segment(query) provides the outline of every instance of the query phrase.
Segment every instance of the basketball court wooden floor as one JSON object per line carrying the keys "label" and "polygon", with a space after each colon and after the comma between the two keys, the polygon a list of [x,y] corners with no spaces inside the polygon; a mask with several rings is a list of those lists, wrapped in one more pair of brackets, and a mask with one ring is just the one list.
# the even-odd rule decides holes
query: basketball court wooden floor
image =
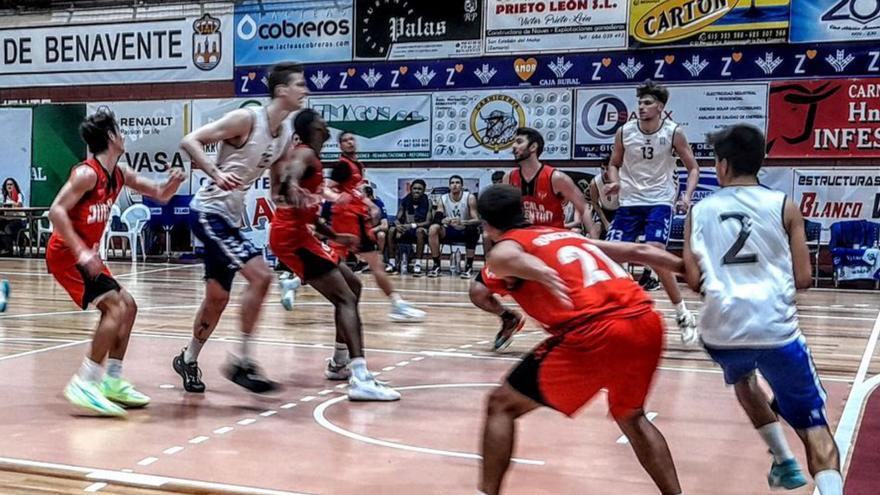
{"label": "basketball court wooden floor", "polygon": [[[295,312],[284,312],[274,286],[261,320],[257,356],[269,375],[283,383],[284,391],[276,397],[255,397],[222,378],[218,370],[235,338],[238,307],[232,305],[199,359],[208,389],[205,395],[185,394],[170,362],[187,341],[195,311],[202,295],[201,265],[178,265],[113,263],[111,267],[141,307],[126,362],[126,375],[153,399],[152,404],[122,420],[79,417],[60,395],[64,385],[80,363],[98,314],[78,311],[46,271],[42,260],[2,259],[0,277],[10,279],[13,290],[9,308],[0,318],[0,371],[3,402],[0,411],[0,493],[97,493],[139,494],[175,492],[265,494],[434,494],[473,493],[478,471],[478,447],[485,397],[523,353],[542,339],[543,334],[531,323],[504,355],[490,352],[498,321],[473,308],[466,298],[467,282],[449,277],[434,279],[396,278],[404,296],[430,313],[423,324],[393,324],[387,320],[387,302],[367,275],[362,308],[370,368],[404,394],[398,403],[348,403],[343,384],[323,380],[322,370],[334,337],[331,307],[309,288],[300,291]],[[669,303],[657,292],[657,307],[667,315],[668,345],[647,409],[669,441],[686,494],[768,494],[765,477],[770,458],[704,351],[681,346]],[[572,420],[544,409],[522,419],[506,494],[657,493],[608,415],[602,396]],[[876,349],[880,293],[811,290],[800,297],[801,321],[828,393],[828,413],[840,444],[849,452],[861,420],[862,405],[880,376],[880,356]],[[685,296],[691,308],[700,311],[698,298],[690,292]],[[799,441],[791,434],[791,442],[805,466]],[[789,493],[813,493],[812,486]]]}

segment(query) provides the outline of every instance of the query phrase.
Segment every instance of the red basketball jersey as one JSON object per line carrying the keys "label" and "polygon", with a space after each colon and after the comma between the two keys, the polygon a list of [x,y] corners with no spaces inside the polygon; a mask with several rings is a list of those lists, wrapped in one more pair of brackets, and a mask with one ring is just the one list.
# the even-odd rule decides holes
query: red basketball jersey
{"label": "red basketball jersey", "polygon": [[[320,212],[320,206],[322,199],[316,197],[314,203],[302,208],[295,208],[278,204],[273,221],[272,229],[308,225],[315,222]],[[321,193],[324,180],[323,173],[323,164],[317,156],[313,156],[306,165],[306,169],[299,181],[299,186],[317,196]],[[311,148],[305,144],[298,144],[297,148]]]}
{"label": "red basketball jersey", "polygon": [[553,167],[542,164],[538,172],[532,180],[527,182],[523,177],[521,169],[517,168],[510,173],[509,184],[521,188],[523,209],[529,221],[534,225],[564,228],[564,215],[563,200],[553,191],[552,180],[552,175],[555,170]]}
{"label": "red basketball jersey", "polygon": [[580,235],[564,229],[531,226],[527,228],[510,230],[502,236],[501,242],[508,240],[518,243],[526,252],[538,258],[558,272],[568,288],[568,294],[573,303],[573,308],[566,308],[540,283],[532,281],[513,281],[494,276],[489,268],[484,268],[483,279],[492,292],[503,295],[510,294],[527,314],[542,324],[552,334],[563,333],[578,325],[592,321],[598,317],[629,317],[652,310],[652,300],[632,279],[627,272],[605,254],[588,239]]}
{"label": "red basketball jersey", "polygon": [[[111,208],[115,202],[124,184],[124,177],[118,165],[110,175],[95,158],[89,158],[72,169],[71,174],[75,173],[81,167],[89,167],[97,174],[97,180],[94,188],[81,197],[79,201],[67,212],[76,233],[88,247],[95,248],[100,241],[110,216]],[[66,245],[60,233],[56,229],[51,236],[49,243],[49,248],[58,249],[65,249]]]}
{"label": "red basketball jersey", "polygon": [[357,161],[351,159],[341,154],[339,161],[340,163],[348,166],[351,172],[350,177],[343,183],[338,185],[341,189],[347,192],[350,192],[356,189],[359,189],[363,182],[363,164]]}

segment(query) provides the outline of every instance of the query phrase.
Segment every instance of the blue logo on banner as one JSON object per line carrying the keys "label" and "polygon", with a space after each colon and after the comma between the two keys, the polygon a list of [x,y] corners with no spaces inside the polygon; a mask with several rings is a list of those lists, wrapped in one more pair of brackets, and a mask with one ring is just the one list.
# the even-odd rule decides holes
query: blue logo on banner
{"label": "blue logo on banner", "polygon": [[309,2],[293,1],[256,5],[252,2],[245,2],[235,6],[234,33],[235,65],[240,66],[272,65],[279,62],[294,60],[301,62],[345,61],[352,58],[353,25],[352,20],[352,1],[348,0],[339,7],[328,7],[310,6]]}
{"label": "blue logo on banner", "polygon": [[790,32],[791,42],[834,41],[862,41],[874,39],[880,39],[880,0],[792,0]]}

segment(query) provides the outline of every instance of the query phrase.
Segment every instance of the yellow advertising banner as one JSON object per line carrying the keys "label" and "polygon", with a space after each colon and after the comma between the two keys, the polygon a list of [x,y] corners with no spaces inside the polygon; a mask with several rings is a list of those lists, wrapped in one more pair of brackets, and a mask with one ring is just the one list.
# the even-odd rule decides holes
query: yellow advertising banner
{"label": "yellow advertising banner", "polygon": [[631,48],[676,45],[712,45],[785,42],[788,37],[790,0],[630,0],[630,16],[629,31]]}

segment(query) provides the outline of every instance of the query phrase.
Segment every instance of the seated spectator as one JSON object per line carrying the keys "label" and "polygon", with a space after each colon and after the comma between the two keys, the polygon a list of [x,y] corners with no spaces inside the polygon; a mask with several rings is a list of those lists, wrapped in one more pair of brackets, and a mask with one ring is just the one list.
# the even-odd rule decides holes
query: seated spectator
{"label": "seated spectator", "polygon": [[439,276],[441,267],[441,241],[447,244],[464,244],[466,249],[466,261],[465,270],[460,274],[461,278],[471,278],[476,246],[480,235],[476,196],[464,190],[463,177],[454,174],[449,180],[449,188],[450,192],[441,196],[435,216],[435,223],[429,227],[429,242],[434,265],[427,274],[428,277],[434,278]]}
{"label": "seated spectator", "polygon": [[398,210],[393,235],[388,236],[389,252],[389,265],[385,272],[399,271],[395,263],[396,249],[401,243],[416,244],[413,266],[413,275],[418,277],[423,274],[421,261],[424,256],[424,247],[427,239],[428,227],[433,216],[433,207],[426,193],[426,184],[422,179],[417,179],[412,182],[409,193],[401,200]]}
{"label": "seated spectator", "polygon": [[505,175],[505,172],[499,170],[492,173],[491,180],[492,184],[498,184],[502,183]]}
{"label": "seated spectator", "polygon": [[[12,218],[0,218],[0,255],[11,254],[13,247],[20,232],[25,228],[26,224],[24,220]],[[2,207],[6,208],[15,207],[19,208],[24,206],[25,200],[24,196],[17,182],[14,178],[9,177],[4,181],[2,191]]]}
{"label": "seated spectator", "polygon": [[606,234],[619,206],[619,198],[616,193],[609,195],[604,192],[605,186],[608,180],[607,171],[607,161],[602,164],[601,173],[596,175],[591,182],[590,187],[590,201],[592,206],[594,221],[590,233],[590,237],[594,239],[603,239]]}
{"label": "seated spectator", "polygon": [[379,216],[378,221],[372,229],[380,253],[387,257],[386,248],[386,240],[389,229],[388,215],[383,201],[379,198],[375,196],[373,188],[365,185],[364,190],[366,197],[372,201],[379,211]]}

